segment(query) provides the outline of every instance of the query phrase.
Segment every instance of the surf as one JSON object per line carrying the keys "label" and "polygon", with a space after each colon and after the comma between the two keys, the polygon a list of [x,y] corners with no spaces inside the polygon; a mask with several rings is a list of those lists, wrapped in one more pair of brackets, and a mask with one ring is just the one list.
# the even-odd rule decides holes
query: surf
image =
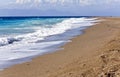
{"label": "surf", "polygon": [[60,49],[61,46],[68,42],[70,42],[70,39],[78,35],[82,34],[82,31],[88,27],[93,25],[96,24],[97,20],[96,18],[87,18],[83,17],[81,18],[70,18],[64,19],[64,20],[53,24],[49,24],[42,26],[37,26],[37,28],[34,32],[26,33],[18,35],[13,36],[1,37],[0,40],[0,55],[1,53],[0,60],[0,69],[6,68],[14,64],[21,63],[27,61],[28,61],[32,58],[36,56],[41,55],[43,54],[52,52]]}

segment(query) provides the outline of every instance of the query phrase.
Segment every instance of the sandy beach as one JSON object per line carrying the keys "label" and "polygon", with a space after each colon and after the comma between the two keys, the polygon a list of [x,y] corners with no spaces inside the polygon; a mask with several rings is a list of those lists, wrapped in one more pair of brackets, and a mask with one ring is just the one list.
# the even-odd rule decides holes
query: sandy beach
{"label": "sandy beach", "polygon": [[0,72],[0,77],[120,77],[120,35],[120,18],[115,18],[111,17],[106,18],[106,17],[99,18],[101,21],[99,23],[85,30],[83,34],[72,39],[71,42],[68,43],[62,47],[63,49],[56,52],[43,55],[33,59],[32,61],[21,64],[15,65]]}

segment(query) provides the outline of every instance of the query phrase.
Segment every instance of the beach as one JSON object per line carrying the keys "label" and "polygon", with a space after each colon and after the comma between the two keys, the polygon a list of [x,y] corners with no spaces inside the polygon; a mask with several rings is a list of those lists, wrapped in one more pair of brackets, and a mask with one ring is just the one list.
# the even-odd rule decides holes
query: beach
{"label": "beach", "polygon": [[120,77],[120,35],[120,18],[108,17],[98,17],[99,20],[101,20],[99,23],[86,29],[82,35],[75,37],[68,43],[61,47],[63,49],[52,53],[46,54],[43,55],[33,59],[34,60],[24,63],[15,65],[2,71],[0,71],[0,77]]}

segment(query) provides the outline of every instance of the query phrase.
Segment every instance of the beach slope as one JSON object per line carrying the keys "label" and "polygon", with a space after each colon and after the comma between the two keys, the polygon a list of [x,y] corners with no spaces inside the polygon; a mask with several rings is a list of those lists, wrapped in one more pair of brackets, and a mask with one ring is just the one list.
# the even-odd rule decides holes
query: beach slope
{"label": "beach slope", "polygon": [[29,62],[24,63],[13,66],[0,72],[0,77],[120,77],[120,18],[107,18],[103,17],[105,18],[99,18],[101,21],[97,24],[85,30],[83,34],[72,39],[71,42],[68,43],[62,47],[63,49],[53,53],[46,54],[42,56],[36,58]]}

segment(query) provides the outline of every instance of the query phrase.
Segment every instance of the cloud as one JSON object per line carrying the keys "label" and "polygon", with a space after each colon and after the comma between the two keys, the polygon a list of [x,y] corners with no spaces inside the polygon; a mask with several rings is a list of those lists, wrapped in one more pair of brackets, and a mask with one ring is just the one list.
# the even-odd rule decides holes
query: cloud
{"label": "cloud", "polygon": [[8,11],[3,13],[7,13],[9,15],[10,12],[12,10],[11,14],[12,12],[13,16],[16,12],[17,15],[21,14],[19,15],[25,14],[23,15],[28,15],[29,13],[34,15],[36,15],[37,12],[37,15],[57,15],[55,14],[60,15],[96,15],[94,14],[99,15],[112,15],[110,14],[114,13],[114,15],[120,15],[119,6],[120,8],[120,0],[0,0],[0,8],[2,9],[6,9],[10,11],[8,12]]}
{"label": "cloud", "polygon": [[59,1],[57,0],[16,0],[16,2],[14,3],[20,4],[33,3],[43,3],[41,2],[50,3],[57,3]]}
{"label": "cloud", "polygon": [[101,7],[109,8],[107,7],[113,7],[120,6],[120,0],[15,0],[15,2],[11,5],[9,6],[14,6],[14,8],[21,8],[19,7],[24,8],[34,8],[43,9],[43,7],[46,8],[56,8],[63,7],[61,8],[72,7],[76,7],[77,5],[77,9],[79,7],[90,7],[88,6],[92,7],[96,7],[94,6],[98,7],[102,6]]}
{"label": "cloud", "polygon": [[30,0],[16,0],[16,2],[14,3],[21,4],[28,3],[32,1]]}
{"label": "cloud", "polygon": [[97,4],[109,4],[118,3],[119,2],[120,4],[120,0],[103,0],[105,1],[101,0],[97,1],[99,0],[16,0],[15,4],[16,3],[20,4],[31,3],[45,3],[54,4],[58,3],[61,4],[72,3],[76,3],[83,6],[84,5],[85,6]]}
{"label": "cloud", "polygon": [[79,0],[79,2],[81,6],[85,6],[92,5],[93,4],[93,0]]}

